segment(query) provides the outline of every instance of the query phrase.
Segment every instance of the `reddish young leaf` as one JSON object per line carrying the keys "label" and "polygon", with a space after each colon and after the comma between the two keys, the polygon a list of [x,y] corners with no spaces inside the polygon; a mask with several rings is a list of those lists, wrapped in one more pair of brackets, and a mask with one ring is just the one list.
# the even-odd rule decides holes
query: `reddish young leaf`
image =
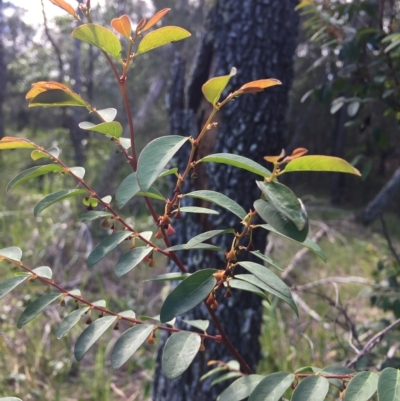
{"label": "reddish young leaf", "polygon": [[63,0],[50,0],[53,4],[61,8],[70,14],[70,15],[75,16],[76,13],[74,9],[70,4]]}
{"label": "reddish young leaf", "polygon": [[284,162],[288,162],[292,160],[300,157],[305,155],[309,151],[305,148],[296,148],[292,153],[291,155],[286,157],[284,160]]}
{"label": "reddish young leaf", "polygon": [[251,93],[260,92],[267,88],[272,86],[281,85],[281,81],[274,79],[270,78],[272,79],[264,79],[250,82],[242,86],[237,92],[240,94]]}
{"label": "reddish young leaf", "polygon": [[165,16],[170,10],[168,7],[157,12],[154,16],[150,18],[146,25],[141,30],[141,31],[145,31],[149,29],[153,26]]}
{"label": "reddish young leaf", "polygon": [[305,148],[297,148],[294,150],[293,151],[291,156],[294,158],[294,157],[298,157],[302,156],[307,153],[308,153],[308,150]]}
{"label": "reddish young leaf", "polygon": [[144,18],[142,18],[139,22],[136,28],[136,33],[140,32],[146,24],[147,20]]}
{"label": "reddish young leaf", "polygon": [[285,152],[283,148],[279,156],[266,156],[265,155],[264,160],[267,160],[266,161],[274,164],[279,162],[285,155]]}
{"label": "reddish young leaf", "polygon": [[131,32],[131,23],[130,19],[128,15],[124,15],[119,18],[116,18],[111,21],[111,26],[120,34],[128,38],[130,38]]}

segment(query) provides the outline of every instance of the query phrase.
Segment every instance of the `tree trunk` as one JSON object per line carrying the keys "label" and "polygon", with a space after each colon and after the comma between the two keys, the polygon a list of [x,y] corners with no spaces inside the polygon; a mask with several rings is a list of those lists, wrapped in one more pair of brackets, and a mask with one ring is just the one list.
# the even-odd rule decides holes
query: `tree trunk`
{"label": "tree trunk", "polygon": [[[342,158],[344,154],[346,131],[346,127],[343,125],[346,123],[347,115],[347,107],[343,107],[336,113],[336,125],[332,133],[332,156],[340,157]],[[331,180],[331,204],[337,205],[341,203],[344,190],[345,183],[345,179],[344,174],[340,173],[333,173]]]}
{"label": "tree trunk", "polygon": [[[218,0],[208,16],[205,31],[187,91],[187,98],[183,99],[184,87],[184,69],[183,62],[176,60],[173,73],[173,86],[170,91],[169,106],[171,117],[171,129],[173,134],[196,136],[202,124],[211,110],[202,99],[201,87],[209,77],[227,74],[234,65],[239,73],[232,78],[227,93],[247,82],[263,78],[277,78],[284,82],[282,86],[271,88],[264,93],[243,96],[230,103],[218,114],[218,129],[211,130],[197,151],[196,160],[209,153],[237,153],[264,164],[263,157],[267,155],[277,155],[281,152],[289,90],[293,76],[292,66],[297,30],[296,0]],[[163,375],[160,366],[162,347],[167,338],[162,338],[153,390],[153,401],[191,401],[214,400],[226,385],[210,387],[210,379],[200,382],[199,378],[208,370],[207,361],[213,359],[226,361],[233,359],[229,352],[220,344],[205,342],[206,352],[200,352],[188,370],[178,379],[169,382]],[[261,356],[258,338],[260,334],[262,305],[261,299],[246,292],[235,291],[232,298],[221,298],[217,314],[230,339],[254,370]],[[196,167],[197,178],[185,183],[184,192],[197,189],[208,189],[221,192],[238,202],[247,211],[260,195],[255,182],[256,176],[230,166],[202,164]],[[220,215],[210,219],[202,215],[186,215],[184,219],[173,221],[177,233],[175,243],[185,243],[192,237],[206,230],[234,227],[239,230],[241,225],[236,217],[219,208]],[[206,267],[215,268],[224,268],[223,257],[208,252],[191,251],[180,256],[188,270],[193,271]],[[184,319],[210,319],[203,305],[187,314]],[[254,239],[254,246],[263,252],[266,244],[266,235],[258,232]],[[232,238],[227,235],[218,237],[217,244],[226,250],[230,248]],[[176,325],[188,328],[179,318]],[[216,333],[212,323],[208,332]],[[187,158],[180,160],[179,164],[184,165]],[[191,201],[198,206],[202,204],[197,201]]]}
{"label": "tree trunk", "polygon": [[385,209],[388,204],[393,198],[396,193],[400,191],[400,168],[397,168],[392,177],[385,185],[375,197],[367,206],[363,211],[359,217],[359,219],[364,225],[368,225],[372,223]]}

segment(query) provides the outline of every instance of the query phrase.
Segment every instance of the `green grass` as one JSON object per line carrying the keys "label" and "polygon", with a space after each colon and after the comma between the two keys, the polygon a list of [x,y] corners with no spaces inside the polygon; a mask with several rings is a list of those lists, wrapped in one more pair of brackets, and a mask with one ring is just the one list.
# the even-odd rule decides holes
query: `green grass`
{"label": "green grass", "polygon": [[[362,284],[351,283],[349,284],[327,284],[298,294],[309,307],[319,315],[325,324],[316,321],[300,308],[300,317],[296,318],[286,305],[279,307],[265,305],[264,326],[261,338],[263,358],[258,367],[258,372],[264,374],[279,370],[292,371],[302,366],[311,365],[319,367],[342,363],[342,361],[355,355],[348,342],[348,330],[341,326],[343,318],[335,304],[337,300],[340,308],[344,308],[352,321],[358,327],[392,315],[370,305],[369,293],[364,290],[369,287]],[[359,225],[354,221],[352,212],[322,207],[316,210],[309,206],[311,220],[313,221],[311,237],[320,227],[319,221],[323,221],[327,228],[327,233],[319,243],[325,254],[328,262],[324,263],[309,252],[299,261],[289,277],[294,285],[299,285],[329,277],[360,276],[371,280],[380,260],[393,258],[377,221],[372,227],[366,228]],[[270,256],[280,263],[282,267],[287,266],[300,247],[275,235],[271,235],[272,249]],[[389,215],[386,220],[391,223],[389,230],[395,245],[400,243],[399,216]],[[331,300],[332,304],[327,301],[327,297]]]}

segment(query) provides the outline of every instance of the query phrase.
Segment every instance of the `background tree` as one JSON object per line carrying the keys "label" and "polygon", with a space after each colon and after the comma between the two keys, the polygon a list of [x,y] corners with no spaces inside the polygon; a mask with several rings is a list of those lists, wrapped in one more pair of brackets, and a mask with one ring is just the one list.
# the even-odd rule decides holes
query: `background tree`
{"label": "background tree", "polygon": [[[184,63],[178,58],[175,62],[173,82],[169,105],[171,117],[171,129],[174,134],[186,135],[190,132],[195,134],[204,122],[203,117],[209,114],[208,106],[202,101],[201,87],[211,76],[226,75],[234,65],[237,69],[237,75],[231,79],[228,91],[252,80],[273,77],[281,80],[284,84],[265,93],[240,98],[223,109],[218,119],[218,127],[209,133],[206,147],[198,149],[197,159],[208,153],[239,153],[265,165],[263,157],[267,155],[277,155],[282,151],[289,91],[293,77],[293,56],[296,44],[297,15],[294,9],[298,1],[292,0],[266,2],[261,0],[223,0],[216,3],[209,13],[193,70],[189,79],[186,98],[184,100]],[[241,354],[254,370],[261,356],[258,339],[261,327],[261,301],[255,296],[234,294],[233,298],[225,298],[226,307],[222,299],[217,312],[226,331]],[[213,359],[223,360],[232,359],[226,350],[210,345],[206,350],[180,379],[171,382],[164,379],[158,367],[156,372],[153,395],[154,401],[203,400],[210,399],[209,380],[200,383],[199,378],[207,371],[206,361],[211,354]],[[197,166],[191,184],[191,189],[202,188],[223,192],[231,198],[244,205],[244,209],[250,209],[255,195],[254,176],[243,172],[233,174],[234,168],[222,164],[208,167]],[[176,243],[184,243],[195,235],[205,230],[219,229],[232,226],[232,216],[219,209],[220,216],[211,223],[208,219],[185,216],[177,228]],[[221,267],[224,259],[203,252],[200,258],[198,252],[186,255],[185,264],[194,271],[200,265],[216,268]],[[255,248],[264,250],[267,236],[258,235],[253,239]],[[184,317],[190,319],[201,319],[207,316],[200,307],[192,314]],[[222,389],[216,385],[210,397],[216,397]],[[223,239],[216,244],[229,248],[229,244]]]}

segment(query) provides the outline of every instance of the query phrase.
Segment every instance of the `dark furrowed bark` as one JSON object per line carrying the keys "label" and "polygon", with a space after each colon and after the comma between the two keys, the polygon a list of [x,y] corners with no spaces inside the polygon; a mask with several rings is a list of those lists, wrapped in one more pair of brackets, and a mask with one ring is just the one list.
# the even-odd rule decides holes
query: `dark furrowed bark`
{"label": "dark furrowed bark", "polygon": [[[216,119],[219,124],[218,128],[208,132],[196,155],[197,159],[209,153],[238,153],[265,165],[264,156],[277,154],[281,151],[289,89],[293,78],[292,64],[297,32],[297,18],[294,9],[298,1],[292,0],[269,1],[265,0],[219,0],[209,14],[206,29],[187,91],[187,98],[183,100],[183,86],[184,67],[178,59],[175,65],[169,105],[172,134],[195,135],[211,110],[202,99],[201,87],[209,77],[228,74],[233,65],[238,69],[237,75],[232,78],[227,93],[250,81],[265,78],[277,78],[283,82],[283,86],[267,89],[264,93],[243,96],[230,103],[221,111]],[[219,294],[217,314],[231,341],[252,368],[256,367],[261,355],[258,339],[260,334],[262,305],[261,299],[247,292],[233,291],[233,298],[223,298],[223,292]],[[210,379],[200,382],[199,378],[210,369],[206,364],[209,359],[228,361],[233,358],[223,345],[209,342],[205,343],[206,351],[198,354],[195,360],[182,377],[172,381],[165,379],[160,368],[162,346],[167,338],[163,338],[157,360],[158,364],[153,387],[153,401],[214,400],[228,382],[210,388]],[[184,192],[199,189],[207,189],[221,192],[238,202],[247,211],[260,195],[255,183],[256,176],[230,166],[202,164],[196,167],[196,179],[192,178],[185,183]],[[174,243],[186,243],[191,237],[207,230],[233,227],[240,231],[241,225],[237,217],[217,207],[220,216],[188,215],[173,222],[177,234]],[[223,255],[207,252],[193,251],[180,255],[187,269],[194,271],[204,268],[224,268]],[[203,304],[183,317],[187,319],[210,319],[205,307]],[[264,252],[266,241],[265,233],[257,232],[254,238],[254,247]],[[212,242],[229,250],[233,235],[224,235],[217,238]],[[188,200],[189,204],[206,206],[202,201]],[[211,322],[209,334],[217,333]],[[179,318],[176,325],[188,328]],[[182,157],[179,164],[184,168],[186,159]],[[182,110],[182,104],[187,104],[188,109]]]}

